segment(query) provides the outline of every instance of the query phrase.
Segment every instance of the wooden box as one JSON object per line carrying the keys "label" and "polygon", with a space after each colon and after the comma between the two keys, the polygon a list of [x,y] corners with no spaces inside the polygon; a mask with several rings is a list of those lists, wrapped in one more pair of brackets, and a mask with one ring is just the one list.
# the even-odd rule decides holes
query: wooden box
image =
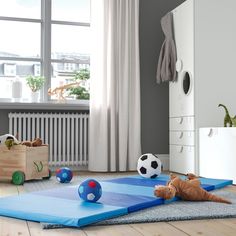
{"label": "wooden box", "polygon": [[12,180],[12,176],[14,172],[19,171],[24,173],[24,180],[39,179],[46,177],[50,177],[50,171],[48,165],[48,146],[46,145],[35,147],[28,147],[24,145],[14,145],[10,150],[4,145],[0,145],[0,180]]}

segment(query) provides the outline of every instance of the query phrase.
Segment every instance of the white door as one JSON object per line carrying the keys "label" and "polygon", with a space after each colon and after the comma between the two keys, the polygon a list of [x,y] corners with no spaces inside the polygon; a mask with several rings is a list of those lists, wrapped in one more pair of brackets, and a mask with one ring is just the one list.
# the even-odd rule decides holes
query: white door
{"label": "white door", "polygon": [[194,1],[190,0],[185,2],[178,7],[173,11],[173,17],[174,33],[176,45],[177,53],[177,69],[178,73],[177,82],[170,82],[169,85],[170,111],[170,117],[187,116],[194,116],[194,104],[193,100],[194,94],[194,49],[193,38],[194,34],[193,19],[193,2]]}

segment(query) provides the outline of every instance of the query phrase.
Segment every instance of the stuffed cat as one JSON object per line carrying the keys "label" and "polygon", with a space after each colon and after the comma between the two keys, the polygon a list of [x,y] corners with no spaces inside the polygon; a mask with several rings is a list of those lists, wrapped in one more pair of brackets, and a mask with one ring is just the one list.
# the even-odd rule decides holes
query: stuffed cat
{"label": "stuffed cat", "polygon": [[225,110],[224,125],[224,127],[232,127],[232,126],[236,127],[236,116],[232,117],[230,116],[228,110],[226,106],[222,104],[219,104],[218,107],[223,107]]}
{"label": "stuffed cat", "polygon": [[231,204],[231,202],[227,200],[212,194],[203,189],[200,185],[200,182],[198,178],[193,174],[187,174],[187,180],[183,180],[173,174],[170,175],[171,180],[168,182],[166,186],[160,185],[155,186],[155,188],[154,192],[155,196],[164,198],[165,199],[170,199],[176,196],[179,197],[183,200],[194,201],[211,201],[225,203]]}

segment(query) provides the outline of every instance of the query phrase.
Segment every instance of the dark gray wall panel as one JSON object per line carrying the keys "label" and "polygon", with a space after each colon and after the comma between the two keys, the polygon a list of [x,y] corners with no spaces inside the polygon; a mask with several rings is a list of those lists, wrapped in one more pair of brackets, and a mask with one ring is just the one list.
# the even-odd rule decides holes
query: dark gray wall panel
{"label": "dark gray wall panel", "polygon": [[150,152],[153,153],[165,154],[169,153],[168,143],[169,144],[169,124],[168,115],[169,117],[168,83],[156,84],[155,80],[157,63],[160,49],[164,39],[160,24],[161,17],[163,16],[168,12],[172,10],[183,2],[183,0],[140,0],[140,64],[141,86],[141,117],[142,130],[141,128],[142,136],[142,153]]}
{"label": "dark gray wall panel", "polygon": [[8,121],[8,115],[9,111],[7,110],[0,110],[0,135],[2,135],[8,133],[9,122]]}

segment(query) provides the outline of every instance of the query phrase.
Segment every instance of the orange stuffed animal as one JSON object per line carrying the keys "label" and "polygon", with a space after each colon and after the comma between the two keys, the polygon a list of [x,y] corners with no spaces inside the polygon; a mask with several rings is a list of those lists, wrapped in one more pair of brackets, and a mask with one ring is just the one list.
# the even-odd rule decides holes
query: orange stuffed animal
{"label": "orange stuffed animal", "polygon": [[39,138],[37,138],[32,141],[24,141],[20,144],[30,147],[33,147],[42,146],[42,140]]}
{"label": "orange stuffed animal", "polygon": [[211,201],[225,203],[231,204],[231,202],[227,200],[212,194],[203,189],[200,185],[200,182],[198,178],[193,174],[187,174],[187,180],[183,180],[173,174],[170,174],[170,180],[167,184],[166,186],[160,185],[155,186],[154,194],[158,197],[161,197],[165,199],[170,199],[176,196],[179,197],[184,200],[195,201]]}

